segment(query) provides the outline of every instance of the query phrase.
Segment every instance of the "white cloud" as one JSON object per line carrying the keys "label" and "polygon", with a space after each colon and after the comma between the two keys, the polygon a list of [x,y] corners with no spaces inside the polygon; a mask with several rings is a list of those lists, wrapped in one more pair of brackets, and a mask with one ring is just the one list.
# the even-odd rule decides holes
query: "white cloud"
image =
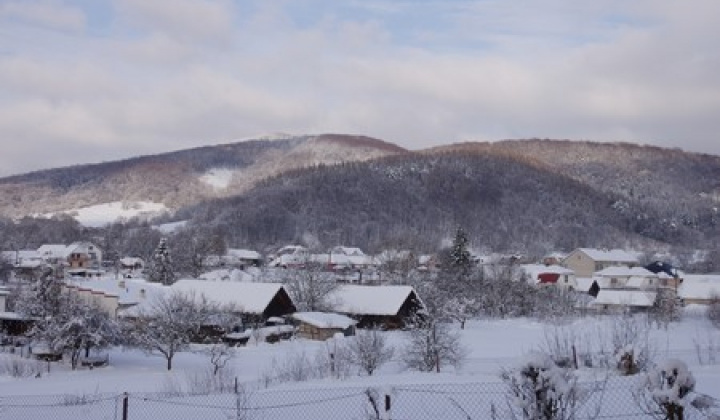
{"label": "white cloud", "polygon": [[[457,2],[372,2],[362,16],[309,2],[302,18],[294,15],[288,3],[171,0],[114,2],[116,12],[102,36],[46,36],[12,21],[13,36],[0,39],[0,137],[38,145],[33,157],[13,146],[5,148],[0,164],[5,174],[23,167],[48,167],[73,161],[69,150],[82,150],[77,161],[105,160],[244,138],[260,133],[280,131],[298,133],[345,132],[376,136],[415,149],[455,141],[529,137],[546,137],[646,142],[720,154],[720,145],[714,134],[720,130],[720,54],[714,44],[720,36],[720,2],[696,0],[691,8],[672,1],[605,2],[544,0],[539,2]],[[422,19],[407,28],[406,16]],[[89,26],[98,25],[88,13]]]}
{"label": "white cloud", "polygon": [[215,42],[227,40],[231,37],[234,12],[233,2],[226,0],[115,0],[116,9],[129,20],[129,24],[151,32],[160,32],[174,38],[182,39],[187,42],[206,41]]}

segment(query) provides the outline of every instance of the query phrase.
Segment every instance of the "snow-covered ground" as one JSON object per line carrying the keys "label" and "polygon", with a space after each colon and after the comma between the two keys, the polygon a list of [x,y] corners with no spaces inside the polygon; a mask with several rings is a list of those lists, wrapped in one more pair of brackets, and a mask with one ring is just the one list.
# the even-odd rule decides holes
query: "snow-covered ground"
{"label": "snow-covered ground", "polygon": [[163,203],[145,202],[111,202],[74,209],[70,209],[59,212],[44,214],[40,217],[51,217],[57,214],[66,214],[75,218],[81,225],[89,227],[101,227],[119,220],[129,219],[135,217],[144,217],[151,218],[159,215],[168,209]]}
{"label": "snow-covered ground", "polygon": [[234,173],[233,169],[223,168],[214,168],[205,172],[200,178],[201,181],[207,184],[212,187],[216,191],[221,191],[227,188],[232,180]]}
{"label": "snow-covered ground", "polygon": [[[344,403],[355,407],[367,403],[366,389],[390,392],[398,402],[403,413],[412,413],[410,418],[488,418],[490,407],[480,404],[483,398],[503,398],[505,388],[499,376],[502,370],[513,367],[531,352],[547,348],[548,339],[562,335],[576,337],[579,352],[598,352],[615,319],[610,317],[586,317],[561,324],[524,319],[470,321],[460,333],[467,353],[466,361],[460,369],[444,368],[442,373],[423,373],[408,371],[401,362],[402,347],[407,341],[406,333],[401,331],[385,332],[391,344],[396,347],[395,357],[370,378],[351,370],[341,378],[328,377],[301,382],[268,381],[288,360],[300,358],[310,364],[332,351],[342,338],[321,342],[298,339],[271,344],[251,341],[247,346],[233,349],[235,356],[223,372],[232,377],[236,377],[241,388],[253,390],[253,398],[272,399],[245,403],[276,407],[296,404],[290,414],[279,409],[265,412],[262,418],[329,418],[361,418],[354,414],[329,414],[335,412],[344,413]],[[83,396],[129,393],[176,393],[211,369],[209,357],[201,352],[203,346],[196,346],[195,352],[184,352],[175,357],[173,370],[168,372],[161,357],[147,355],[136,350],[111,349],[109,367],[71,371],[66,364],[51,363],[47,373],[47,364],[38,362],[43,370],[40,377],[18,378],[0,377],[0,394],[8,401],[25,396],[68,394]],[[670,325],[667,329],[654,326],[648,330],[653,359],[658,362],[668,358],[679,359],[688,364],[697,381],[696,391],[720,400],[720,332],[699,314],[692,313],[682,321]],[[172,404],[189,404],[175,406],[176,412],[160,404],[148,409],[147,418],[197,418],[199,408],[205,407],[204,418],[234,418],[218,407],[231,407],[234,400],[218,395],[193,399],[173,397]],[[612,374],[603,402],[611,410],[610,418],[637,411],[630,394],[640,383],[641,376],[621,377]],[[605,379],[607,369],[580,368],[578,374],[587,382]],[[0,354],[0,363],[7,364],[8,354]],[[325,405],[308,403],[314,399],[322,400]],[[139,402],[132,402],[137,414]],[[168,410],[167,417],[159,414]]]}

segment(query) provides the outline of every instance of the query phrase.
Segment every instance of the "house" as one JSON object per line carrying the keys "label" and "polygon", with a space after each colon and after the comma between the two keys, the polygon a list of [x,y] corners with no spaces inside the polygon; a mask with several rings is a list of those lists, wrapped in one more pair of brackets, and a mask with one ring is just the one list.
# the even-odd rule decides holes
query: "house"
{"label": "house", "polygon": [[231,310],[241,316],[245,324],[252,323],[261,324],[271,317],[281,317],[295,312],[296,308],[285,288],[281,283],[275,283],[212,281],[188,279],[178,281],[169,287],[169,291],[176,291],[186,293],[193,293],[221,305],[233,308]]}
{"label": "house", "polygon": [[411,286],[395,286],[389,285],[377,286],[355,285],[342,285],[332,292],[329,299],[336,312],[347,315],[358,321],[357,328],[364,328],[378,326],[388,329],[402,328],[425,306]]}
{"label": "house", "polygon": [[138,257],[124,257],[119,260],[119,269],[126,271],[136,271],[141,270],[145,267],[145,263],[143,259]]}
{"label": "house", "polygon": [[576,290],[578,286],[575,274],[572,270],[561,266],[555,265],[529,264],[524,264],[519,267],[525,272],[531,284],[545,286],[550,285],[568,289],[569,290]]}
{"label": "house", "polygon": [[258,267],[262,265],[262,255],[256,251],[243,249],[233,249],[231,248],[227,250],[226,255],[221,258],[221,260],[224,266],[228,266],[241,268],[250,267]]}
{"label": "house", "polygon": [[593,277],[597,282],[601,289],[611,288],[620,289],[655,289],[661,286],[666,286],[668,283],[668,276],[656,274],[642,267],[636,267],[614,266],[606,268],[595,273]]}
{"label": "house", "polygon": [[108,291],[96,289],[89,287],[84,287],[78,284],[71,284],[63,283],[63,291],[66,293],[71,293],[78,297],[83,302],[88,305],[96,306],[112,317],[116,317],[119,304],[119,294],[115,294]]}
{"label": "house", "polygon": [[578,248],[572,252],[563,260],[562,265],[567,268],[573,270],[578,277],[592,277],[593,273],[597,272],[609,267],[616,266],[632,267],[640,265],[636,254],[626,251],[617,249],[613,250],[604,250],[588,248]]}
{"label": "house", "polygon": [[107,312],[112,317],[123,317],[130,318],[138,314],[130,308],[139,308],[151,301],[155,296],[165,293],[168,287],[157,283],[149,282],[143,279],[130,279],[122,278],[118,279],[106,277],[98,278],[76,278],[64,279],[63,288],[72,293],[76,293],[88,302],[92,301]]}
{"label": "house", "polygon": [[36,250],[19,250],[15,251],[3,251],[0,257],[4,262],[12,264],[12,270],[16,279],[31,281],[39,278],[45,271],[50,269],[48,265],[40,256]]}
{"label": "house", "polygon": [[559,252],[554,252],[544,256],[540,262],[544,265],[560,265],[565,258],[567,258],[567,254]]}
{"label": "house", "polygon": [[422,271],[435,271],[439,268],[440,264],[437,255],[425,254],[427,255],[420,255],[418,258],[418,269]]}
{"label": "house", "polygon": [[6,301],[11,292],[5,288],[0,288],[0,331],[1,331],[10,336],[20,336],[26,333],[32,326],[33,320],[25,317],[15,312],[8,312],[7,309]]}
{"label": "house", "polygon": [[290,268],[300,268],[305,266],[310,259],[310,253],[308,249],[302,246],[296,245],[290,245],[282,248],[272,257],[268,265],[271,267]]}
{"label": "house", "polygon": [[685,305],[696,304],[701,304],[705,305],[709,304],[716,298],[720,298],[720,275],[686,275],[682,275],[682,279],[677,288],[678,297],[682,299],[682,301]]}
{"label": "house", "polygon": [[294,320],[297,325],[297,336],[303,338],[323,341],[333,337],[339,333],[345,336],[350,336],[355,335],[355,326],[358,322],[350,318],[341,314],[321,312],[296,312],[289,317]]}
{"label": "house", "polygon": [[55,244],[50,244],[42,245],[37,251],[39,257],[49,264],[57,266],[73,268],[85,268],[98,269],[102,267],[102,252],[99,247],[90,242],[75,242],[69,245]]}
{"label": "house", "polygon": [[620,312],[628,310],[635,312],[648,310],[654,306],[658,293],[657,291],[641,290],[605,289],[600,289],[598,294],[594,301],[590,303],[590,307],[597,310],[602,310],[612,312]]}

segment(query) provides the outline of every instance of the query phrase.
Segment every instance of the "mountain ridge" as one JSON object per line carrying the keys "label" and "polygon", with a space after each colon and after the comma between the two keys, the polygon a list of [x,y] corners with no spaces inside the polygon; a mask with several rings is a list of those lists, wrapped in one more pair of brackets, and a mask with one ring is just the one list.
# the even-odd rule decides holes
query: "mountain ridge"
{"label": "mountain ridge", "polygon": [[459,225],[464,226],[476,243],[489,249],[519,250],[566,249],[576,246],[623,246],[630,244],[656,247],[691,246],[714,247],[720,234],[720,157],[636,144],[537,139],[463,143],[411,151],[376,138],[329,134],[231,143],[95,165],[52,170],[0,179],[0,214],[10,218],[113,202],[151,201],[165,204],[176,214],[165,219],[188,220],[188,229],[220,231],[229,244],[262,249],[288,243],[327,244],[347,243],[372,250],[405,247],[434,250]]}

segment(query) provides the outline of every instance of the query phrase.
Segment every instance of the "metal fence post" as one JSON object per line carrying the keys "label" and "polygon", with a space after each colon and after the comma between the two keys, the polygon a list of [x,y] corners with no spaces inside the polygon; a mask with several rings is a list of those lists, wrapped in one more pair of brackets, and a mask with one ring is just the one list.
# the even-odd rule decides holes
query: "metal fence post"
{"label": "metal fence post", "polygon": [[391,420],[391,397],[389,393],[385,393],[384,409],[385,413],[384,414],[384,420]]}
{"label": "metal fence post", "polygon": [[122,420],[128,420],[128,411],[129,399],[129,395],[126,391],[123,395],[122,416]]}

